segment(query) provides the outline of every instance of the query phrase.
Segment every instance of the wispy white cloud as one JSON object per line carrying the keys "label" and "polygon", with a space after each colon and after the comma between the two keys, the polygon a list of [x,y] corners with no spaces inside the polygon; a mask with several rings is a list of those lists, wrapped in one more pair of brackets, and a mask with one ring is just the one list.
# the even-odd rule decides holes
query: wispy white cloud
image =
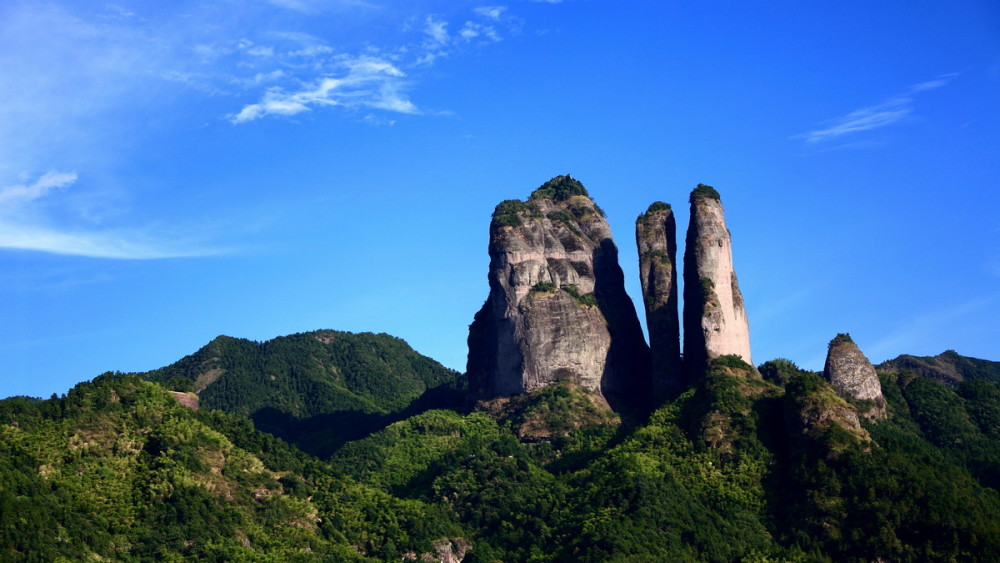
{"label": "wispy white cloud", "polygon": [[[240,63],[257,69],[267,57],[276,68],[234,81],[252,91],[255,86],[267,85],[258,100],[227,116],[232,124],[244,124],[266,117],[290,117],[321,108],[339,107],[345,109],[365,108],[400,114],[427,114],[407,95],[420,80],[422,71],[470,43],[485,44],[502,41],[502,29],[515,34],[522,23],[519,19],[508,14],[506,6],[480,6],[472,10],[476,20],[465,21],[454,33],[450,22],[441,15],[428,15],[408,21],[407,28],[419,35],[418,40],[393,46],[369,47],[361,54],[335,50],[318,37],[300,32],[273,32],[267,35],[274,44],[242,38],[235,48],[216,43],[202,47],[203,56],[219,59],[231,55],[234,49],[254,58]],[[361,121],[382,124],[394,121],[388,118],[375,120],[366,118]]]}
{"label": "wispy white cloud", "polygon": [[508,8],[505,6],[482,6],[474,9],[473,12],[485,18],[495,21],[500,21],[501,17]]}
{"label": "wispy white cloud", "polygon": [[64,231],[36,226],[14,224],[4,221],[0,223],[0,248],[16,249],[97,258],[136,260],[209,256],[224,253],[220,250],[167,244],[140,231],[131,230],[94,232],[80,231]]}
{"label": "wispy white cloud", "polygon": [[[404,20],[397,10],[387,10],[360,0],[270,0],[240,4],[188,3],[152,7],[139,3],[109,4],[97,9],[60,0],[43,4],[26,0],[0,2],[0,66],[11,79],[0,81],[0,247],[122,259],[212,254],[199,243],[168,243],[147,225],[179,222],[112,204],[116,217],[108,221],[110,207],[94,206],[88,202],[139,200],[117,172],[135,151],[141,151],[165,120],[151,121],[153,115],[186,115],[200,126],[214,119],[244,125],[268,116],[294,116],[324,108],[341,108],[347,118],[378,126],[392,125],[398,115],[444,115],[444,109],[423,110],[414,97],[428,69],[438,59],[515,32],[518,21],[502,6],[487,6]],[[329,35],[329,25],[318,23],[317,14],[334,15],[348,21],[362,13],[345,34]],[[372,18],[380,18],[374,34],[363,32]]]}
{"label": "wispy white cloud", "polygon": [[469,21],[465,23],[459,34],[462,39],[469,41],[476,39],[489,40],[486,42],[497,42],[501,40],[501,37],[494,26]]}
{"label": "wispy white cloud", "polygon": [[425,22],[424,33],[429,37],[431,46],[441,46],[447,44],[449,40],[449,34],[447,30],[448,23],[433,16],[427,16]]}
{"label": "wispy white cloud", "polygon": [[943,87],[956,75],[948,74],[926,82],[919,83],[909,87],[903,94],[892,97],[878,104],[853,111],[841,117],[827,121],[825,127],[797,135],[792,138],[804,139],[809,145],[842,138],[846,135],[883,128],[904,120],[914,113],[914,94]]}
{"label": "wispy white cloud", "polygon": [[266,92],[262,101],[244,106],[240,112],[229,117],[233,123],[243,123],[269,115],[291,116],[308,111],[314,107],[332,106],[365,107],[406,114],[418,114],[418,108],[402,94],[404,73],[392,64],[382,59],[366,57],[360,59],[341,61],[345,71],[340,77],[325,77],[296,91],[287,91],[281,88],[272,88]]}
{"label": "wispy white cloud", "polygon": [[61,222],[49,217],[38,203],[77,182],[77,173],[59,172],[48,172],[32,183],[7,186],[0,189],[0,248],[36,251],[58,254],[83,256],[99,258],[138,259],[202,256],[221,253],[221,249],[212,249],[201,246],[192,241],[186,243],[175,237],[164,238],[150,234],[153,230],[141,229],[100,229],[62,226]]}
{"label": "wispy white cloud", "polygon": [[24,184],[8,186],[0,189],[0,216],[5,208],[8,210],[15,205],[32,201],[44,196],[52,190],[69,186],[77,180],[77,173],[54,172],[50,171],[31,184]]}
{"label": "wispy white cloud", "polygon": [[911,114],[913,110],[910,98],[894,98],[883,103],[854,111],[842,117],[835,119],[828,127],[811,131],[796,137],[803,138],[809,143],[816,143],[839,137],[848,134],[880,128],[896,123]]}

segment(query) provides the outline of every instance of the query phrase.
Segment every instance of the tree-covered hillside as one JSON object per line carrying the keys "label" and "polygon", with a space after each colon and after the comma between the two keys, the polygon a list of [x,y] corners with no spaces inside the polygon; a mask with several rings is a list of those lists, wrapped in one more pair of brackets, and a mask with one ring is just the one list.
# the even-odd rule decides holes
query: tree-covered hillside
{"label": "tree-covered hillside", "polygon": [[632,428],[608,432],[608,421],[590,420],[563,438],[536,441],[518,430],[533,410],[549,413],[566,407],[565,420],[582,411],[572,388],[548,387],[537,393],[500,426],[480,413],[431,412],[393,425],[371,437],[344,447],[331,461],[360,480],[399,496],[447,506],[475,532],[474,543],[486,544],[475,560],[527,561],[721,561],[744,560],[863,561],[992,560],[1000,545],[1000,497],[995,488],[996,457],[1000,450],[995,421],[1000,385],[979,381],[955,390],[925,379],[900,380],[884,373],[883,384],[893,415],[873,425],[859,422],[855,405],[835,393],[825,380],[784,360],[761,365],[764,381],[738,358],[720,358],[697,386],[655,411],[647,421]]}
{"label": "tree-covered hillside", "polygon": [[938,355],[930,357],[921,357],[909,355],[902,355],[877,366],[881,370],[899,374],[909,373],[951,384],[956,384],[962,381],[972,379],[982,379],[996,382],[1000,382],[1000,362],[985,360],[963,356],[952,350],[948,350]]}
{"label": "tree-covered hillside", "polygon": [[217,411],[197,413],[183,407],[162,387],[133,376],[105,376],[77,386],[64,397],[45,401],[17,398],[0,401],[0,561],[112,560],[161,561],[206,560],[293,561],[396,560],[405,551],[434,552],[433,542],[463,535],[446,511],[414,500],[402,500],[357,483],[268,435],[255,431],[247,419]]}
{"label": "tree-covered hillside", "polygon": [[133,376],[108,374],[51,400],[13,398],[0,402],[0,559],[19,561],[98,558],[117,560],[422,560],[453,556],[465,563],[539,561],[994,561],[1000,546],[1000,383],[977,378],[952,386],[911,374],[880,374],[889,417],[872,424],[857,416],[859,405],[836,394],[823,378],[782,359],[753,368],[732,355],[715,360],[699,382],[643,419],[621,421],[568,381],[521,396],[478,404],[474,410],[433,409],[397,419],[337,449],[325,462],[258,430],[242,415],[203,408],[199,413],[180,406],[164,387]]}
{"label": "tree-covered hillside", "polygon": [[406,415],[433,407],[450,406],[456,402],[456,393],[462,382],[461,375],[414,351],[405,341],[385,334],[353,333],[326,330],[281,337],[261,343],[221,335],[198,351],[169,366],[141,375],[151,380],[165,383],[176,391],[196,391],[203,407],[249,416],[260,429],[281,437],[316,455],[327,456],[348,440],[357,439]]}

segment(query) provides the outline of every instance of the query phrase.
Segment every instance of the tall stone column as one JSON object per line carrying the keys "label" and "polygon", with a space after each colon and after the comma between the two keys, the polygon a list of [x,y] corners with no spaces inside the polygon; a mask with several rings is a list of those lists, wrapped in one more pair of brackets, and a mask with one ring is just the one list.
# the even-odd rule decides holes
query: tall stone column
{"label": "tall stone column", "polygon": [[652,384],[655,401],[659,402],[682,391],[686,385],[687,380],[681,366],[680,333],[676,255],[677,247],[675,218],[670,205],[662,202],[654,202],[636,221],[636,240],[639,258],[640,276],[652,361]]}
{"label": "tall stone column", "polygon": [[684,260],[684,361],[688,372],[693,376],[700,375],[709,361],[723,355],[737,355],[752,366],[748,320],[743,299],[733,265],[731,235],[726,225],[721,199],[717,191],[710,186],[699,184],[692,192],[689,199],[691,217],[687,232]]}

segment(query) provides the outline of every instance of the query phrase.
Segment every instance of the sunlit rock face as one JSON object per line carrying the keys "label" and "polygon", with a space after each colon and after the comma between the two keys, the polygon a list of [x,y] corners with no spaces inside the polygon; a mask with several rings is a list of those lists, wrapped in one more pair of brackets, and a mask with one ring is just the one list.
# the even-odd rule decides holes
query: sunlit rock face
{"label": "sunlit rock face", "polygon": [[490,228],[489,296],[470,327],[468,373],[474,394],[480,398],[520,394],[560,380],[571,380],[603,401],[633,401],[649,388],[649,354],[633,304],[625,291],[623,274],[607,220],[579,182],[569,176],[558,176],[537,189],[526,202],[511,199],[500,204],[494,212]]}
{"label": "sunlit rock face", "polygon": [[824,370],[824,376],[838,393],[852,397],[857,400],[871,403],[858,408],[862,414],[872,420],[886,417],[886,405],[879,379],[875,369],[848,334],[839,334],[830,342]]}
{"label": "sunlit rock face", "polygon": [[733,354],[752,365],[748,318],[733,265],[731,235],[726,225],[723,208],[718,192],[709,186],[700,185],[690,195],[690,220],[687,232],[684,260],[684,360],[690,374],[701,373],[708,361],[719,356]]}
{"label": "sunlit rock face", "polygon": [[639,259],[640,277],[652,362],[652,382],[654,398],[658,401],[679,393],[686,386],[686,378],[681,367],[680,332],[678,298],[678,278],[676,262],[676,224],[673,212],[668,203],[655,202],[636,221],[636,240]]}

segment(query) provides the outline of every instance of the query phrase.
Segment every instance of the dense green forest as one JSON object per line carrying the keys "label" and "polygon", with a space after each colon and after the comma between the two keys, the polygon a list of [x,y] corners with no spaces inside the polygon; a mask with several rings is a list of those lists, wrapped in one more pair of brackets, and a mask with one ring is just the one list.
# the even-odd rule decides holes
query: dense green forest
{"label": "dense green forest", "polygon": [[416,352],[402,340],[385,334],[353,333],[325,330],[280,337],[265,343],[220,336],[195,353],[167,367],[142,375],[146,379],[164,383],[174,391],[197,391],[202,406],[250,417],[258,428],[280,437],[312,455],[326,457],[346,442],[363,437],[392,422],[433,406],[456,406],[461,400],[462,375]]}
{"label": "dense green forest", "polygon": [[[500,561],[991,561],[1000,549],[1000,384],[982,361],[958,362],[981,370],[950,384],[904,369],[879,373],[891,416],[876,423],[851,423],[855,405],[836,394],[823,378],[781,359],[753,368],[735,357],[718,358],[695,386],[648,414],[618,418],[568,382],[516,397],[472,405],[460,404],[461,378],[453,372],[431,369],[401,341],[382,335],[340,338],[346,333],[321,332],[261,344],[222,337],[176,365],[145,375],[106,374],[49,400],[11,398],[0,402],[0,561],[104,560],[368,561],[440,560],[450,553],[467,562]],[[334,426],[322,456],[312,455],[260,428],[274,422],[250,418],[265,409],[298,422],[319,416],[370,417],[347,432]],[[168,390],[200,389],[203,407],[196,411],[181,406]],[[248,388],[244,398],[227,386],[210,395],[211,387],[229,379]],[[330,394],[314,397],[325,373]],[[315,448],[321,427],[304,443]]]}

